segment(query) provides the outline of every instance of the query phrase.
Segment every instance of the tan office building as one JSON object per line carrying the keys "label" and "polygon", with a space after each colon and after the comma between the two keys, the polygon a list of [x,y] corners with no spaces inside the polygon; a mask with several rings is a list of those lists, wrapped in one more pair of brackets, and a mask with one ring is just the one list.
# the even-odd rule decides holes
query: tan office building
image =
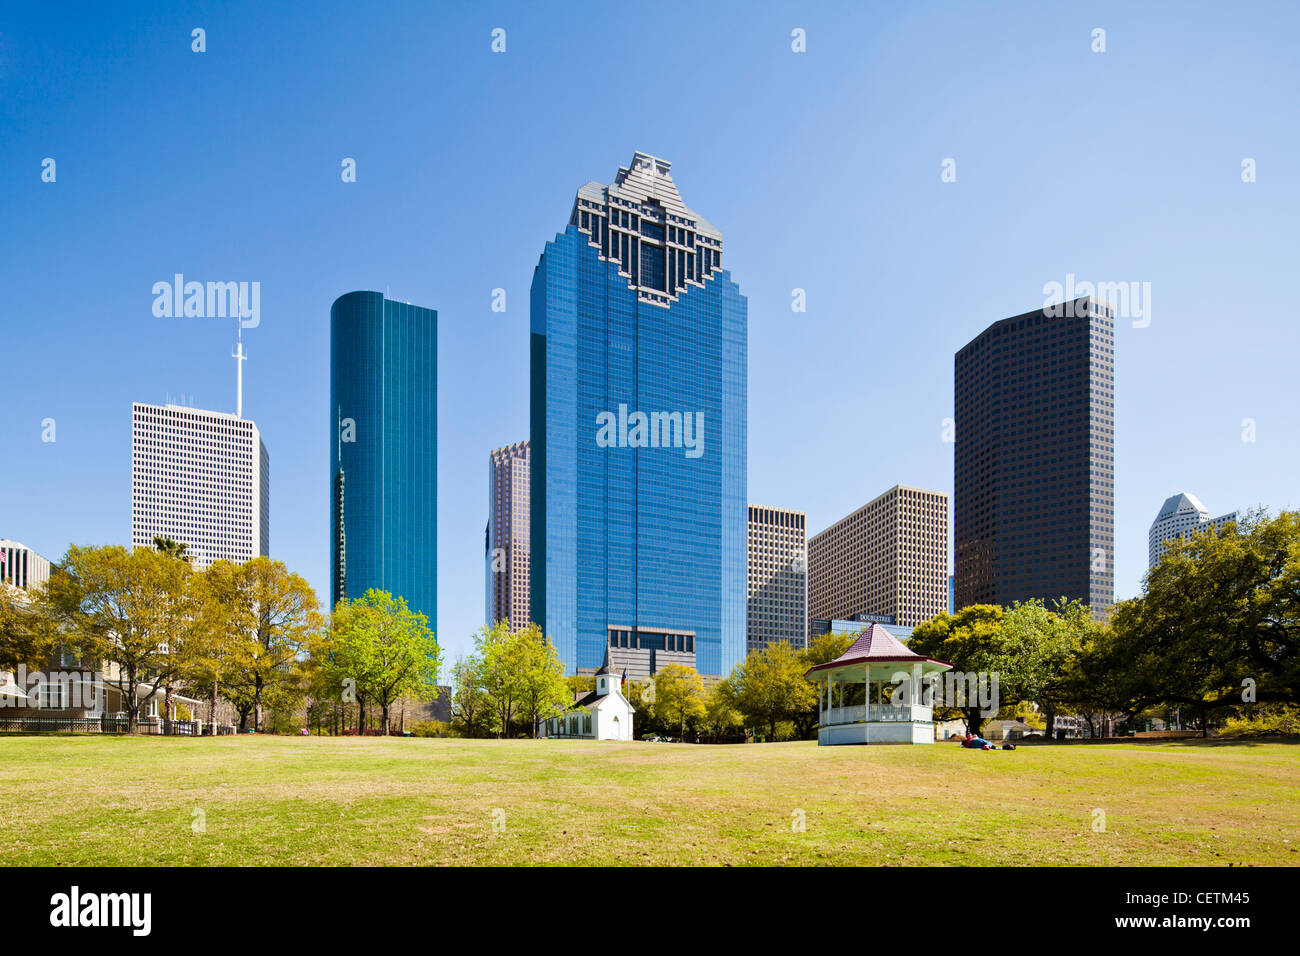
{"label": "tan office building", "polygon": [[807,563],[806,516],[804,512],[752,505],[748,506],[747,591],[747,653],[783,640],[798,650],[807,645]]}
{"label": "tan office building", "polygon": [[949,498],[943,493],[897,485],[812,538],[808,546],[810,619],[845,620],[856,614],[892,616],[895,624],[912,628],[948,610],[948,550]]}
{"label": "tan office building", "polygon": [[522,631],[530,622],[530,447],[527,440],[492,451],[489,462],[489,517],[485,538],[485,559],[486,623],[492,625],[501,620],[508,621],[512,632]]}

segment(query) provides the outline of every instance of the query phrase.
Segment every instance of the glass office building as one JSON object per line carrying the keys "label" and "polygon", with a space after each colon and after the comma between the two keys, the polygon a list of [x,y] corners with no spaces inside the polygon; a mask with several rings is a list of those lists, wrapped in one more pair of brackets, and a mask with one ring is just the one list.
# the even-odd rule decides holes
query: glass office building
{"label": "glass office building", "polygon": [[592,182],[579,189],[568,228],[545,246],[531,290],[531,601],[533,618],[552,639],[569,673],[595,671],[606,657],[631,674],[653,673],[670,662],[688,664],[705,674],[725,674],[744,657],[746,622],[746,391],[747,303],[721,262],[721,233],[681,201],[666,161],[639,152],[609,186]]}
{"label": "glass office building", "polygon": [[405,598],[410,608],[425,614],[436,634],[437,576],[437,311],[387,299],[381,293],[356,291],[338,297],[331,309],[331,397],[330,414],[332,566],[332,601],[360,596],[373,587]]}

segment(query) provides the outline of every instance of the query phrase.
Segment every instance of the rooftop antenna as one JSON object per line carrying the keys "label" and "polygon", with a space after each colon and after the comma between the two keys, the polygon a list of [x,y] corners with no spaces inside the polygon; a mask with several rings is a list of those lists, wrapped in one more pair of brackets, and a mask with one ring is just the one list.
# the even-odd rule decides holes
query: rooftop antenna
{"label": "rooftop antenna", "polygon": [[247,357],[242,346],[242,285],[238,291],[236,316],[237,324],[237,349],[231,354],[237,361],[237,379],[236,418],[242,418],[242,366]]}

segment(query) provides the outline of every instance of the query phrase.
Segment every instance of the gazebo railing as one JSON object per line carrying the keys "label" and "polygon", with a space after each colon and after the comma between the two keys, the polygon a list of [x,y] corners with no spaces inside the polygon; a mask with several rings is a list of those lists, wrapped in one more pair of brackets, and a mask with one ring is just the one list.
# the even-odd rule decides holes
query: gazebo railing
{"label": "gazebo railing", "polygon": [[915,721],[929,721],[933,719],[932,707],[920,704],[898,706],[874,703],[870,705],[858,705],[830,708],[824,712],[823,725],[847,724],[868,722]]}

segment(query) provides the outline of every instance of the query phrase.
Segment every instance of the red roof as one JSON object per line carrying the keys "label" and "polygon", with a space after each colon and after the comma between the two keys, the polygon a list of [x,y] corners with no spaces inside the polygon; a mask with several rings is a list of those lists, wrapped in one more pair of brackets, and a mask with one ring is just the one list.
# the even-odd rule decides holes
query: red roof
{"label": "red roof", "polygon": [[861,663],[908,663],[929,661],[948,667],[946,663],[925,657],[910,650],[880,624],[873,623],[861,634],[854,641],[846,651],[835,660],[812,667],[807,673]]}

